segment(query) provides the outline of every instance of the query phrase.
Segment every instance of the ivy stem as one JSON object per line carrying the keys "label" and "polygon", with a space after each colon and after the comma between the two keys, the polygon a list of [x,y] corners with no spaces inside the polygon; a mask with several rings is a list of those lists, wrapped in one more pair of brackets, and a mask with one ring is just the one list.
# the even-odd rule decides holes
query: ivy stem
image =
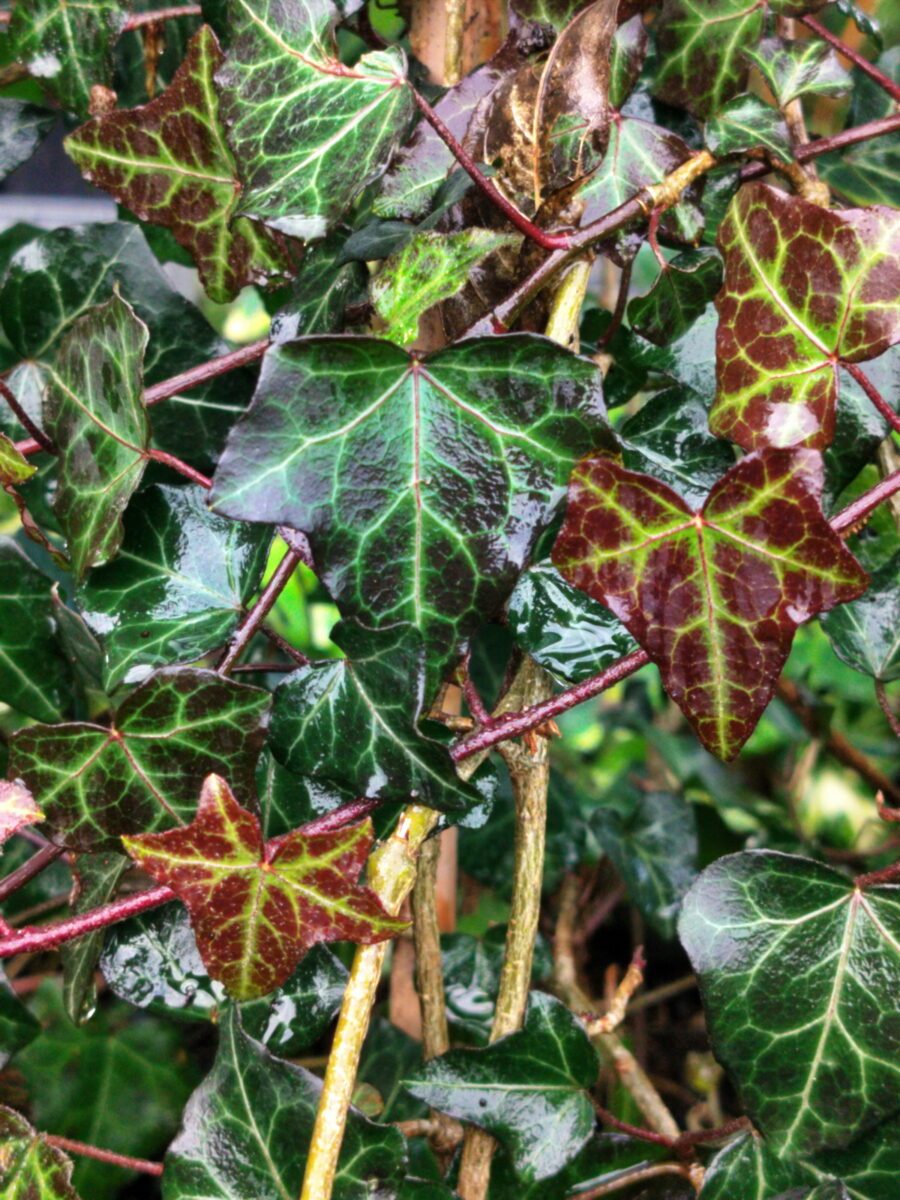
{"label": "ivy stem", "polygon": [[693,1182],[690,1169],[682,1164],[668,1162],[644,1166],[619,1174],[613,1179],[588,1190],[578,1193],[574,1200],[599,1200],[627,1187],[667,1175],[679,1175]]}
{"label": "ivy stem", "polygon": [[894,710],[887,693],[884,681],[877,678],[874,682],[876,698],[887,720],[892,731],[897,738],[900,738],[900,719]]}
{"label": "ivy stem", "polygon": [[[531,979],[534,946],[540,916],[550,764],[548,738],[536,736],[532,746],[505,743],[501,749],[510,774],[515,800],[515,835],[511,906],[497,1001],[490,1036],[491,1043],[520,1029],[524,1019]],[[491,1160],[495,1146],[494,1138],[482,1130],[471,1127],[466,1133],[460,1162],[457,1190],[463,1200],[484,1200],[489,1188]],[[552,680],[536,662],[526,656],[509,689],[515,703],[539,703],[550,696]]]}
{"label": "ivy stem", "polygon": [[[444,1054],[450,1047],[442,969],[436,888],[441,842],[439,837],[433,837],[424,843],[419,859],[416,879],[412,894],[413,935],[414,941],[416,986],[422,1013],[423,1056],[426,1061]],[[439,1123],[440,1117],[434,1116],[435,1123]]]}
{"label": "ivy stem", "polygon": [[841,536],[847,536],[879,506],[900,490],[900,469],[888,475],[872,488],[864,493],[835,516],[830,522],[833,530]]}
{"label": "ivy stem", "polygon": [[598,341],[598,349],[602,350],[612,341],[622,324],[628,301],[634,262],[633,258],[626,261],[621,271],[617,296],[610,323]]}
{"label": "ivy stem", "polygon": [[879,391],[871,382],[857,364],[843,361],[841,363],[861,387],[873,405],[881,415],[887,421],[894,431],[900,433],[900,416],[891,407]]}
{"label": "ivy stem", "polygon": [[149,449],[144,453],[147,459],[169,467],[206,490],[210,490],[212,486],[211,479],[172,454],[156,449]]}
{"label": "ivy stem", "polygon": [[548,250],[564,249],[572,245],[572,235],[567,233],[549,233],[530,220],[482,173],[474,160],[463,147],[430,104],[410,85],[413,98],[422,114],[476,185],[498,210],[518,229],[527,237],[541,247]]}
{"label": "ivy stem", "polygon": [[[300,1200],[330,1200],[362,1050],[388,944],[383,943],[357,947],[328,1060],[307,1159]],[[393,833],[375,849],[369,860],[368,882],[390,914],[397,913],[415,883],[417,855],[437,823],[440,814],[431,809],[413,804],[404,810]]]}
{"label": "ivy stem", "polygon": [[33,879],[64,853],[64,847],[47,843],[25,862],[0,882],[0,904]]}
{"label": "ivy stem", "polygon": [[199,364],[144,390],[143,399],[146,407],[150,407],[183,391],[189,390],[221,375],[251,363],[262,357],[271,344],[268,338],[247,345],[218,357]]}
{"label": "ivy stem", "polygon": [[825,41],[885,90],[896,103],[900,103],[900,87],[879,69],[857,51],[833,34],[815,18],[809,15],[804,15],[796,18],[821,39]]}
{"label": "ivy stem", "polygon": [[66,1152],[75,1154],[120,1167],[127,1170],[139,1172],[157,1177],[163,1175],[163,1163],[129,1157],[61,1136],[41,1134],[41,1139],[49,1145]]}
{"label": "ivy stem", "polygon": [[302,561],[302,555],[298,550],[289,548],[276,569],[268,583],[246,617],[238,627],[216,669],[219,674],[226,675],[231,671],[252,640],[264,620]]}
{"label": "ivy stem", "polygon": [[15,395],[4,380],[0,379],[0,393],[18,421],[40,448],[51,454],[56,454],[57,450],[53,443],[31,418],[22,406]]}

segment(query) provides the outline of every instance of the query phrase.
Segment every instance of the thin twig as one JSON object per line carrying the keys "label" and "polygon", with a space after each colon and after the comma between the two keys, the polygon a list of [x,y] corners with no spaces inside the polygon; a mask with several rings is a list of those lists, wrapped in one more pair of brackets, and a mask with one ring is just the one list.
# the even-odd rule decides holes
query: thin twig
{"label": "thin twig", "polygon": [[895,432],[900,433],[900,416],[893,409],[856,363],[846,362],[842,360],[842,364],[861,387],[878,412],[886,419]]}
{"label": "thin twig", "polygon": [[692,1181],[691,1170],[682,1164],[672,1163],[660,1163],[641,1167],[618,1174],[613,1179],[587,1190],[571,1194],[570,1200],[599,1200],[627,1187],[666,1175],[677,1174]]}
{"label": "thin twig", "polygon": [[202,363],[183,372],[145,389],[143,396],[145,406],[150,407],[181,392],[189,390],[221,375],[251,363],[262,357],[271,345],[270,340],[266,338]]}
{"label": "thin twig", "polygon": [[0,881],[0,904],[33,879],[64,853],[64,847],[47,843],[14,871]]}
{"label": "thin twig", "polygon": [[169,467],[206,490],[210,490],[212,486],[212,480],[182,460],[171,454],[157,449],[149,449],[143,454],[147,459]]}
{"label": "thin twig", "polygon": [[598,341],[597,345],[598,349],[603,349],[612,341],[622,324],[628,302],[633,269],[634,258],[627,259],[621,271],[616,302],[609,325]]}
{"label": "thin twig", "polygon": [[449,1032],[444,991],[439,928],[437,915],[436,892],[437,871],[441,845],[440,838],[435,836],[425,843],[420,854],[415,883],[412,894],[413,934],[415,950],[415,977],[422,1015],[423,1059],[428,1061],[445,1053],[449,1047]]}
{"label": "thin twig", "polygon": [[875,679],[874,684],[876,697],[894,735],[900,739],[900,718],[894,710],[886,691],[885,683],[880,679]]}
{"label": "thin twig", "polygon": [[622,1023],[628,1010],[631,998],[643,983],[643,970],[646,965],[643,955],[643,947],[636,947],[625,975],[616,989],[615,994],[607,1012],[601,1017],[589,1022],[585,1029],[589,1037],[611,1033]]}
{"label": "thin twig", "polygon": [[695,975],[691,974],[648,991],[637,997],[629,1003],[628,1013],[642,1011],[662,1003],[697,987],[697,979]]}
{"label": "thin twig", "polygon": [[51,454],[56,454],[57,450],[52,441],[31,418],[4,380],[0,379],[0,393],[21,425],[39,445],[43,449]]}
{"label": "thin twig", "polygon": [[59,1136],[42,1134],[41,1140],[58,1149],[133,1171],[159,1177],[163,1174],[163,1163],[134,1158],[96,1147],[82,1142]]}
{"label": "thin twig", "polygon": [[302,560],[299,551],[292,549],[288,549],[265,588],[245,619],[241,623],[232,638],[227,650],[216,668],[219,674],[227,675],[250,643],[267,615],[290,580],[294,572]]}
{"label": "thin twig", "polygon": [[896,103],[900,103],[900,85],[896,84],[878,68],[857,51],[832,33],[816,19],[808,14],[797,18],[810,30],[833,47],[845,58],[867,75],[888,93]]}

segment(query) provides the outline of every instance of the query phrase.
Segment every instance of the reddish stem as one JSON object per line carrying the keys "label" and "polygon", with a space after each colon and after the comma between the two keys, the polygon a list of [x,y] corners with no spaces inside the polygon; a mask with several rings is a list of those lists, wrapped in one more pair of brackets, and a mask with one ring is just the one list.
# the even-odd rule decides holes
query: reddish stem
{"label": "reddish stem", "polygon": [[[794,157],[798,162],[803,163],[820,155],[868,141],[900,130],[900,112],[879,119],[802,145],[794,146]],[[760,161],[746,165],[741,169],[740,182],[746,182],[770,174],[771,168],[768,163]]]}
{"label": "reddish stem", "polygon": [[833,530],[840,535],[848,535],[879,506],[900,490],[900,469],[886,477],[850,504],[834,517],[830,523]]}
{"label": "reddish stem", "polygon": [[320,834],[334,831],[364,818],[377,809],[380,805],[380,800],[368,798],[359,798],[342,805],[328,813],[316,818],[302,826],[302,832],[306,835]]}
{"label": "reddish stem", "polygon": [[212,480],[177,457],[161,450],[152,449],[147,451],[145,455],[148,459],[165,465],[207,490],[212,488]]}
{"label": "reddish stem", "polygon": [[900,860],[887,867],[873,872],[857,876],[854,881],[856,888],[863,890],[872,887],[890,884],[900,881]]}
{"label": "reddish stem", "polygon": [[42,430],[34,423],[6,382],[0,379],[0,392],[18,421],[40,448],[52,454],[57,454],[56,449],[52,442]]}
{"label": "reddish stem", "polygon": [[295,570],[302,560],[301,552],[290,548],[285,554],[265,588],[247,616],[236,631],[224,655],[217,666],[218,674],[227,675],[250,643],[267,615],[290,580]]}
{"label": "reddish stem", "polygon": [[861,387],[874,406],[896,432],[900,433],[900,417],[892,408],[863,372],[857,364],[848,362],[842,360],[841,364],[851,375]]}
{"label": "reddish stem", "polygon": [[622,324],[624,318],[629,296],[634,260],[632,257],[626,261],[622,269],[616,303],[612,315],[610,324],[599,339],[597,345],[598,350],[602,350],[612,341]]}
{"label": "reddish stem", "polygon": [[601,1122],[640,1140],[663,1146],[669,1149],[673,1148],[676,1140],[663,1134],[630,1124],[621,1120],[598,1103],[594,1098],[590,1097],[594,1109]]}
{"label": "reddish stem", "polygon": [[566,249],[572,244],[572,235],[565,233],[549,233],[524,216],[518,208],[502,194],[489,178],[484,176],[473,159],[455,137],[437,113],[415,89],[411,88],[414,101],[428,122],[451,151],[453,155],[483,194],[506,216],[509,221],[527,237],[546,250]]}
{"label": "reddish stem", "polygon": [[0,903],[33,879],[65,852],[63,847],[47,843],[26,861],[6,877],[0,881]]}
{"label": "reddish stem", "polygon": [[875,679],[875,691],[878,702],[889,724],[892,731],[897,738],[900,738],[900,718],[894,711],[887,694],[884,682],[880,679]]}
{"label": "reddish stem", "polygon": [[493,723],[494,719],[486,707],[471,676],[470,670],[471,662],[471,656],[467,654],[463,669],[463,691],[466,702],[472,716],[478,725],[484,727]]}
{"label": "reddish stem", "polygon": [[139,1172],[159,1177],[163,1174],[163,1164],[147,1160],[133,1158],[61,1136],[42,1134],[41,1139],[55,1148],[117,1166],[127,1170]]}
{"label": "reddish stem", "polygon": [[267,338],[261,340],[202,363],[179,374],[145,389],[143,397],[145,406],[150,407],[183,391],[189,390],[230,371],[249,364],[262,357],[271,344]]}
{"label": "reddish stem", "polygon": [[888,93],[894,101],[900,103],[900,87],[896,84],[878,68],[858,52],[833,34],[815,18],[809,15],[802,15],[798,19],[820,38],[828,43],[844,57],[866,74]]}

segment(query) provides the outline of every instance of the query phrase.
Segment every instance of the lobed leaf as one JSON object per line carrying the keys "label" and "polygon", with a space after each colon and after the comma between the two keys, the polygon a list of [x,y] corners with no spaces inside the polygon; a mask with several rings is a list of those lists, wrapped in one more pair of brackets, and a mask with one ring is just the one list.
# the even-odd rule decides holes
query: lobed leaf
{"label": "lobed leaf", "polygon": [[727,761],[738,753],[770,700],[797,626],[818,613],[862,594],[869,579],[823,517],[816,494],[818,480],[808,478],[808,455],[800,451],[768,450],[749,456],[729,470],[711,491],[701,511],[695,512],[668,486],[601,457],[584,459],[573,474],[567,515],[552,557],[566,579],[612,609],[659,667],[666,690],[684,712],[704,746]]}
{"label": "lobed leaf", "polygon": [[328,833],[305,835],[301,829],[266,845],[257,816],[240,807],[223,778],[211,774],[204,782],[195,819],[185,828],[122,838],[126,850],[155,880],[172,888],[188,909],[202,959],[211,977],[221,981],[232,996],[243,1001],[265,995],[285,983],[306,951],[318,942],[340,940],[371,943],[391,938],[407,926],[388,914],[374,891],[356,884],[375,836],[369,820]]}
{"label": "lobed leaf", "polygon": [[5,1200],[80,1200],[71,1184],[72,1163],[61,1151],[49,1145],[20,1114],[5,1106],[0,1106],[0,1182]]}
{"label": "lobed leaf", "polygon": [[793,41],[780,38],[765,38],[755,48],[749,47],[744,50],[745,57],[756,67],[771,90],[780,109],[803,95],[817,95],[838,96],[847,92],[851,85],[850,76],[841,66],[835,53],[827,43],[815,40]]}

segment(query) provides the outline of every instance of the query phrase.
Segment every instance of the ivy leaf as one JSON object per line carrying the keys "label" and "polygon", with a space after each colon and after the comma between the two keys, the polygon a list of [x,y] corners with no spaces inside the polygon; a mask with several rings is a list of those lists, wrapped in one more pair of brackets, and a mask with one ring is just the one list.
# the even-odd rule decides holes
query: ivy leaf
{"label": "ivy leaf", "polygon": [[846,1148],[819,1152],[807,1164],[816,1177],[835,1176],[843,1180],[852,1200],[894,1200],[897,1179],[900,1168],[900,1120],[894,1116],[857,1137]]}
{"label": "ivy leaf", "polygon": [[[0,1069],[4,1069],[15,1053],[31,1043],[40,1032],[40,1023],[22,1002],[10,986],[4,971],[0,967]],[[2,1167],[0,1167],[0,1182],[2,1182]],[[0,1164],[2,1164],[2,1153],[0,1153]]]}
{"label": "ivy leaf", "polygon": [[211,774],[204,782],[195,819],[185,828],[122,838],[126,849],[135,861],[157,881],[170,887],[188,908],[202,959],[211,977],[221,981],[232,996],[243,1001],[265,995],[283,984],[295,969],[306,950],[320,941],[348,940],[369,944],[390,938],[405,928],[407,924],[388,915],[374,891],[356,885],[374,838],[371,820],[327,833],[306,835],[300,830],[266,845],[257,816],[240,807],[223,778]]}
{"label": "ivy leaf", "polygon": [[677,255],[662,268],[648,294],[630,299],[627,311],[629,324],[642,336],[659,345],[665,345],[687,332],[718,290],[722,280],[722,264],[718,255],[710,246],[694,250],[687,250]]}
{"label": "ivy leaf", "polygon": [[284,273],[290,256],[286,246],[249,220],[235,217],[240,205],[241,188],[218,116],[219,104],[212,78],[224,59],[213,31],[206,25],[191,40],[188,52],[168,88],[151,102],[135,109],[114,111],[97,117],[68,136],[64,147],[89,182],[106,190],[143,220],[171,229],[177,241],[189,251],[199,270],[201,281],[212,300],[223,303],[231,300],[245,283],[263,283]]}
{"label": "ivy leaf", "polygon": [[148,487],[135,498],[126,514],[124,540],[115,561],[92,572],[76,594],[86,625],[99,638],[104,650],[103,686],[110,692],[120,684],[140,682],[157,666],[194,661],[224,644],[236,628],[244,608],[258,588],[266,562],[271,530],[227,520],[209,512],[201,488],[160,485]]}
{"label": "ivy leaf", "polygon": [[831,211],[760,183],[740,189],[719,232],[719,241],[725,260],[725,282],[717,300],[717,394],[709,419],[712,431],[750,450],[767,445],[802,445],[821,450],[833,440],[841,362],[856,363],[877,357],[900,338],[900,224],[893,209]]}
{"label": "ivy leaf", "polygon": [[405,84],[405,58],[397,47],[362,55],[351,68],[340,63],[332,30],[340,13],[328,0],[310,7],[299,0],[231,0],[231,39],[226,60],[216,78],[221,98],[221,112],[245,189],[238,212],[257,219],[288,235],[308,239],[322,237],[384,167],[414,110],[409,89]]}
{"label": "ivy leaf", "polygon": [[576,683],[600,672],[637,647],[634,640],[611,611],[565,581],[557,569],[549,562],[542,562],[523,572],[508,602],[507,619],[518,645],[546,669],[566,681]]}
{"label": "ivy leaf", "polygon": [[384,337],[401,345],[413,342],[418,336],[420,317],[436,304],[457,294],[465,285],[473,268],[496,250],[517,245],[521,240],[520,236],[500,233],[488,229],[470,228],[458,232],[443,234],[428,231],[415,234],[399,252],[389,257],[372,282],[370,293],[377,314],[385,324]]}
{"label": "ivy leaf", "polygon": [[743,459],[716,484],[698,514],[666,485],[600,457],[585,459],[573,474],[567,516],[552,556],[566,580],[610,607],[659,667],[667,693],[679,705],[707,749],[727,761],[735,756],[751,733],[771,697],[798,625],[821,611],[859,596],[869,579],[823,517],[815,491],[818,480],[808,478],[809,456],[803,451],[766,450]]}
{"label": "ivy leaf", "polygon": [[870,586],[865,595],[823,617],[822,624],[838,656],[851,667],[883,682],[900,679],[900,589],[896,586],[900,572],[900,552],[872,574]]}
{"label": "ivy leaf", "polygon": [[468,339],[421,361],[389,343],[368,338],[312,338],[274,347],[266,355],[253,407],[233,432],[214,480],[212,507],[230,517],[288,525],[308,534],[320,576],[344,614],[380,627],[406,621],[420,628],[429,651],[429,680],[435,684],[460,642],[503,602],[538,535],[555,516],[573,459],[592,447],[610,445],[597,365],[533,334]]}
{"label": "ivy leaf", "polygon": [[734,462],[733,449],[725,442],[709,434],[707,409],[696,393],[685,387],[673,387],[658,393],[647,401],[639,411],[618,426],[624,466],[654,476],[670,486],[692,507],[701,506],[709,491]]}
{"label": "ivy leaf", "polygon": [[598,1057],[577,1020],[562,1003],[547,994],[531,992],[522,1030],[503,1038],[483,1049],[451,1051],[423,1065],[419,1077],[405,1082],[412,1095],[443,1112],[487,1130],[504,1145],[522,1182],[546,1179],[560,1171],[586,1145],[594,1126],[596,1114],[585,1090],[597,1083]]}
{"label": "ivy leaf", "polygon": [[841,67],[836,55],[827,43],[814,39],[795,41],[767,37],[755,48],[749,47],[744,50],[745,57],[756,66],[782,109],[793,100],[804,95],[840,96],[851,89],[850,75]]}
{"label": "ivy leaf", "polygon": [[369,279],[368,272],[363,263],[345,260],[345,252],[349,240],[337,233],[324,240],[307,247],[300,265],[292,280],[289,301],[273,316],[270,334],[272,341],[290,341],[300,336],[337,332],[344,326],[346,307],[356,299],[364,299]]}
{"label": "ivy leaf", "polygon": [[85,0],[74,6],[63,0],[27,0],[15,4],[9,26],[10,49],[14,58],[26,65],[31,75],[39,80],[49,97],[67,109],[86,116],[89,107],[91,86],[96,85],[110,86],[112,82],[113,47],[125,24],[126,12],[116,0]]}
{"label": "ivy leaf", "polygon": [[790,1188],[808,1186],[812,1177],[799,1161],[773,1153],[765,1139],[753,1132],[739,1136],[720,1149],[708,1164],[699,1200],[757,1200],[761,1197],[774,1197]]}
{"label": "ivy leaf", "polygon": [[57,641],[51,596],[51,582],[9,537],[0,537],[0,628],[4,629],[0,643],[0,694],[10,707],[26,715],[45,721],[58,719],[69,702],[70,686],[66,664]]}
{"label": "ivy leaf", "polygon": [[53,111],[15,99],[0,97],[0,179],[4,178],[31,157],[55,123],[56,115]]}
{"label": "ivy leaf", "polygon": [[[63,972],[63,1001],[70,1020],[76,1024],[84,1023],[92,1015],[96,1000],[94,975],[103,946],[105,931],[102,929],[64,944],[60,949]],[[83,913],[108,903],[114,896],[123,874],[130,864],[124,854],[113,852],[79,855],[73,867],[75,886],[69,906],[73,915]]]}
{"label": "ivy leaf", "polygon": [[0,782],[0,845],[21,828],[45,820],[45,815],[37,805],[28,789],[18,780]]}
{"label": "ivy leaf", "polygon": [[649,41],[648,33],[642,17],[639,13],[619,25],[614,35],[610,59],[609,102],[616,109],[620,108],[636,84],[646,57]]}
{"label": "ivy leaf", "polygon": [[0,1106],[0,1183],[6,1200],[80,1200],[71,1183],[73,1164],[61,1151],[49,1145],[20,1114],[4,1106]]}
{"label": "ivy leaf", "polygon": [[59,448],[59,483],[54,509],[65,536],[73,569],[78,579],[83,579],[88,569],[115,556],[123,535],[121,516],[144,473],[150,426],[143,403],[142,362],[149,335],[145,325],[119,296],[113,296],[107,303],[92,310],[75,322],[59,346],[50,378],[45,405],[45,429]]}
{"label": "ivy leaf", "polygon": [[[299,1194],[310,1137],[322,1087],[321,1080],[304,1069],[277,1058],[242,1030],[238,1011],[232,1007],[221,1021],[219,1050],[211,1072],[193,1094],[184,1113],[181,1131],[170,1147],[165,1161],[165,1200],[233,1200],[238,1196],[262,1196],[292,1200]],[[375,1195],[391,1200],[405,1165],[404,1139],[397,1129],[373,1124],[351,1107],[341,1149],[333,1193],[334,1200],[366,1200]]]}
{"label": "ivy leaf", "polygon": [[893,886],[861,890],[843,875],[814,861],[770,851],[750,851],[721,858],[703,872],[685,899],[678,931],[699,978],[713,1049],[737,1084],[746,1111],[779,1152],[795,1156],[831,1147],[843,1147],[861,1132],[897,1109],[900,1066],[896,1059],[893,998],[900,983],[900,890]]}
{"label": "ivy leaf", "polygon": [[[857,205],[878,204],[890,205],[895,201],[900,180],[900,150],[897,137],[873,139],[824,156],[818,160],[822,175],[831,186],[850,202]],[[848,128],[887,116],[895,111],[895,103],[879,83],[856,69],[851,73],[852,97],[847,122]],[[876,61],[879,69],[896,83],[900,82],[900,47],[895,46]]]}
{"label": "ivy leaf", "polygon": [[793,148],[786,121],[779,110],[750,94],[742,94],[732,99],[707,120],[705,128],[705,143],[709,150],[718,157],[764,149],[769,151],[779,159],[789,163],[793,157]]}
{"label": "ivy leaf", "polygon": [[464,783],[458,776],[445,746],[421,735],[416,727],[425,705],[424,653],[420,636],[413,629],[401,626],[375,636],[358,626],[345,621],[332,632],[332,640],[348,653],[346,659],[316,661],[291,673],[275,690],[270,745],[274,756],[297,776],[307,776],[349,789],[359,795],[418,802],[444,810],[459,811],[480,803],[490,795],[491,783]]}
{"label": "ivy leaf", "polygon": [[[212,980],[205,970],[187,914],[180,904],[170,904],[109,928],[100,965],[106,983],[117,996],[135,1006],[157,1014],[197,1021],[217,1022],[228,999],[222,983]],[[323,1034],[338,1011],[347,981],[347,969],[326,946],[313,946],[281,988],[262,999],[241,1004],[242,1025],[249,1034],[283,1055],[291,1056],[307,1048]]]}
{"label": "ivy leaf", "polygon": [[200,783],[212,770],[226,771],[236,787],[252,794],[254,766],[264,738],[269,698],[266,691],[238,684],[207,670],[174,668],[157,671],[123,700],[109,727],[84,722],[60,725],[33,725],[16,733],[10,741],[10,774],[21,777],[42,802],[49,822],[61,833],[67,847],[88,852],[118,848],[121,834],[158,830],[183,823],[194,814]]}

